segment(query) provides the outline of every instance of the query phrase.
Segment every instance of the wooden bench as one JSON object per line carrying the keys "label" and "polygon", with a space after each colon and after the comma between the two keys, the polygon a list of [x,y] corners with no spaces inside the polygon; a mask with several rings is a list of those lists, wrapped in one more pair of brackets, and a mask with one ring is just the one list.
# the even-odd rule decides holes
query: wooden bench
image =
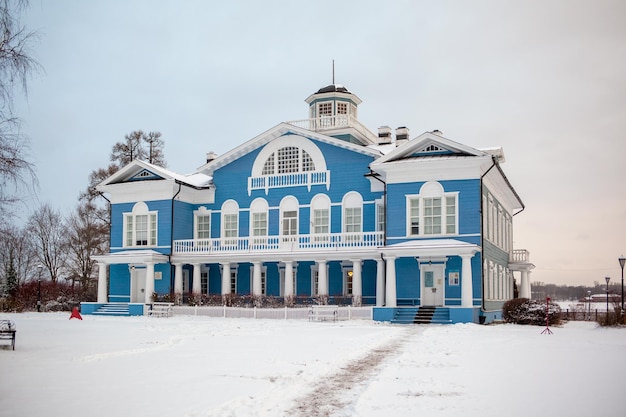
{"label": "wooden bench", "polygon": [[0,320],[0,339],[7,340],[11,340],[11,344],[12,350],[15,350],[16,328],[15,323],[10,320]]}
{"label": "wooden bench", "polygon": [[309,321],[338,321],[338,310],[337,306],[333,305],[314,305],[310,307],[309,314]]}
{"label": "wooden bench", "polygon": [[148,315],[154,317],[171,317],[173,313],[173,303],[156,302],[151,304],[148,311]]}

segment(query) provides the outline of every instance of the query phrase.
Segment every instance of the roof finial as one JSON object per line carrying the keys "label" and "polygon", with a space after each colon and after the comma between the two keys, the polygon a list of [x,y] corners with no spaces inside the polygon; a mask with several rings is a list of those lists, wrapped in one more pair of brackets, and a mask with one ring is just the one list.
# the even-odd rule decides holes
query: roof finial
{"label": "roof finial", "polygon": [[332,61],[332,83],[334,86],[335,82],[335,73],[334,62],[334,58]]}

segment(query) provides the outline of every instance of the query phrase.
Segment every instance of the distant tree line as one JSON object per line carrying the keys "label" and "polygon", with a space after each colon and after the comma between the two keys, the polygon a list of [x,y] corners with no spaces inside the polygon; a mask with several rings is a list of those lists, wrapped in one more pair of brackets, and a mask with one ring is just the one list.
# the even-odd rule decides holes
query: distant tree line
{"label": "distant tree line", "polygon": [[[548,296],[555,301],[575,301],[584,299],[590,295],[597,294],[606,294],[607,288],[606,283],[595,281],[593,286],[588,286],[580,285],[576,286],[568,285],[559,285],[540,282],[535,282],[531,283],[532,299],[544,299]],[[609,282],[609,294],[616,294],[621,295],[621,281],[619,282]]]}

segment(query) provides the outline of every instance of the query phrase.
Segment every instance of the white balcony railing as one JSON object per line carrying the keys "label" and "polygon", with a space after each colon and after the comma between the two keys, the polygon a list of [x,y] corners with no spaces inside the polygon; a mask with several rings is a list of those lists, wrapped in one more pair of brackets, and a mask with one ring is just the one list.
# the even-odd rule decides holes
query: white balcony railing
{"label": "white balcony railing", "polygon": [[529,259],[529,251],[525,249],[514,249],[510,257],[510,262],[517,263],[526,263],[530,262]]}
{"label": "white balcony railing", "polygon": [[338,233],[283,236],[251,237],[203,239],[174,240],[174,254],[213,254],[228,253],[298,251],[317,250],[321,249],[330,250],[352,249],[370,247],[378,247],[384,245],[383,232],[362,232],[358,233]]}
{"label": "white balcony railing", "polygon": [[248,194],[250,195],[252,190],[265,190],[266,195],[269,189],[276,188],[299,186],[307,186],[308,190],[310,191],[312,185],[325,185],[328,191],[330,184],[330,171],[326,170],[324,171],[310,171],[306,172],[290,173],[271,175],[265,175],[257,177],[248,177]]}
{"label": "white balcony railing", "polygon": [[286,123],[308,130],[318,132],[322,132],[326,130],[346,128],[352,128],[368,139],[372,143],[376,143],[377,139],[377,135],[372,132],[364,125],[358,121],[355,117],[343,114],[332,116],[324,116],[319,118],[290,121]]}

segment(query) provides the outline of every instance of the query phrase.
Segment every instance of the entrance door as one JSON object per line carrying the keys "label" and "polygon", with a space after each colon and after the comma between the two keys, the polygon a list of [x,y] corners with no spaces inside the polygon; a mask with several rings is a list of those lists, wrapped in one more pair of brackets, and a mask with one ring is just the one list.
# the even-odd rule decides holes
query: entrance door
{"label": "entrance door", "polygon": [[145,301],[146,274],[146,269],[139,269],[135,268],[135,269],[131,271],[131,302],[136,303],[144,303]]}
{"label": "entrance door", "polygon": [[443,266],[433,265],[422,267],[422,284],[421,288],[422,292],[421,303],[422,306],[443,306],[444,292],[443,281],[444,275]]}

